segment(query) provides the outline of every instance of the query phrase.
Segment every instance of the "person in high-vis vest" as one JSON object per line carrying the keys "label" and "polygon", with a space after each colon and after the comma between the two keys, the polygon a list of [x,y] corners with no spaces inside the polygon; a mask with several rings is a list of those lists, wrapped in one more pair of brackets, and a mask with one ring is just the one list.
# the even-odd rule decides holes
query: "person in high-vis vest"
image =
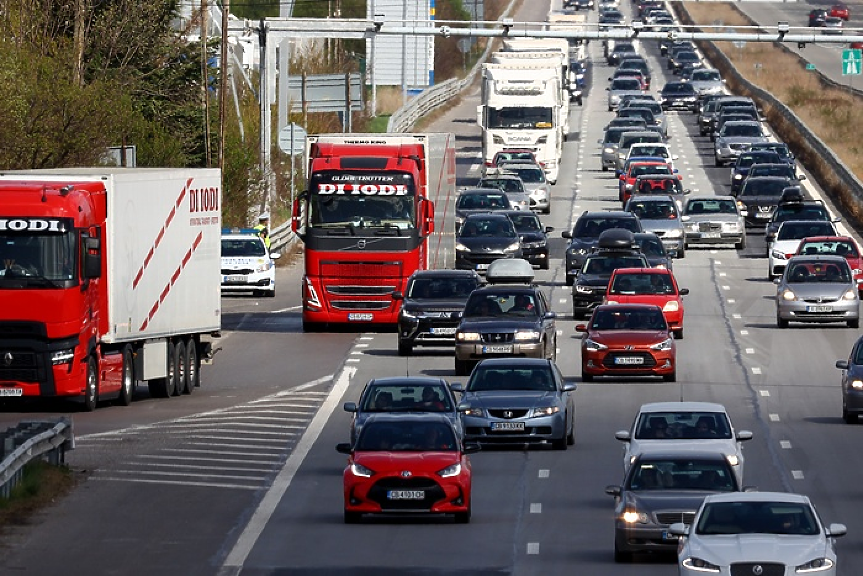
{"label": "person in high-vis vest", "polygon": [[263,240],[268,250],[270,247],[271,241],[269,235],[269,213],[262,213],[258,219],[259,223],[253,228]]}

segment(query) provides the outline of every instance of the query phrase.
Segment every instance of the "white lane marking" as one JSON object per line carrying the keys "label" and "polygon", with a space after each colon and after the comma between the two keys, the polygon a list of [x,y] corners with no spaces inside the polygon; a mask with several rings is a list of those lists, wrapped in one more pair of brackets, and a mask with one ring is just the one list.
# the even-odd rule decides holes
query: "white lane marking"
{"label": "white lane marking", "polygon": [[[722,265],[722,262],[717,260],[713,262],[717,265]],[[711,253],[716,253],[716,251],[715,250],[711,250]]]}
{"label": "white lane marking", "polygon": [[301,309],[303,305],[295,305],[297,306],[293,306],[280,309],[271,311],[268,313],[273,314],[283,313],[286,312]]}
{"label": "white lane marking", "polygon": [[722,285],[722,289],[727,291],[731,289],[730,285]]}
{"label": "white lane marking", "polygon": [[759,395],[763,397],[769,397],[770,395],[770,394],[769,390],[759,390]]}
{"label": "white lane marking", "polygon": [[534,514],[538,514],[542,513],[542,504],[540,503],[531,503],[530,506],[530,513]]}
{"label": "white lane marking", "polygon": [[538,555],[539,553],[539,543],[535,542],[531,543],[527,543],[527,554],[530,555]]}
{"label": "white lane marking", "polygon": [[737,313],[733,314],[732,313],[732,318],[736,319],[740,319],[742,318],[741,314]]}
{"label": "white lane marking", "polygon": [[776,413],[773,413],[769,414],[769,420],[772,422],[779,422],[780,420],[780,416]]}
{"label": "white lane marking", "polygon": [[356,372],[355,367],[345,367],[336,380],[330,394],[324,402],[305,433],[297,444],[281,470],[255,511],[252,517],[227,557],[222,567],[224,569],[236,568],[236,574],[243,565],[254,545],[260,537],[275,510],[291,483],[300,466],[321,433],[328,420],[347,390],[351,379]]}
{"label": "white lane marking", "polygon": [[804,476],[803,471],[799,470],[793,470],[791,471],[792,477],[796,480],[800,480],[804,479]]}
{"label": "white lane marking", "polygon": [[361,336],[360,339],[362,341],[366,341],[373,340],[373,337],[371,336]]}
{"label": "white lane marking", "polygon": [[363,353],[363,351],[359,350],[351,350],[350,353],[352,355],[362,355]]}
{"label": "white lane marking", "polygon": [[366,343],[359,343],[355,345],[358,348],[366,348],[370,345]]}
{"label": "white lane marking", "polygon": [[568,302],[568,299],[566,298],[559,298],[559,303],[564,304]]}
{"label": "white lane marking", "polygon": [[746,348],[745,351],[748,354],[754,354],[755,351],[754,348]]}
{"label": "white lane marking", "polygon": [[723,277],[727,276],[727,273],[723,272],[720,272],[719,275],[719,277]]}
{"label": "white lane marking", "polygon": [[743,329],[745,330],[740,330],[740,334],[743,336],[747,336],[749,334],[748,330],[747,330]]}
{"label": "white lane marking", "polygon": [[540,469],[538,472],[538,477],[541,478],[549,478],[550,473],[550,469]]}
{"label": "white lane marking", "polygon": [[345,361],[355,363],[360,362],[360,359],[356,358],[349,358]]}
{"label": "white lane marking", "polygon": [[556,332],[557,335],[561,335],[563,334],[563,330],[561,329],[557,329]]}
{"label": "white lane marking", "polygon": [[752,367],[752,373],[755,375],[759,375],[762,373],[760,367]]}
{"label": "white lane marking", "polygon": [[783,449],[791,449],[792,445],[790,441],[786,440],[782,440],[781,442],[780,440],[780,447]]}

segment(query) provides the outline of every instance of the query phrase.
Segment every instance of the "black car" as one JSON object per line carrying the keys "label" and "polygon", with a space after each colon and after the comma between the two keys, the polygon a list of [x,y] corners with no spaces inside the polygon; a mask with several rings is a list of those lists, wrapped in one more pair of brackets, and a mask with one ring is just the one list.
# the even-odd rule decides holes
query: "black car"
{"label": "black car", "polygon": [[455,341],[455,333],[458,322],[458,314],[462,311],[469,294],[483,283],[476,271],[445,270],[421,270],[414,273],[408,280],[405,293],[393,292],[393,299],[402,301],[398,322],[398,355],[411,355],[414,346],[452,346]]}
{"label": "black car", "polygon": [[499,189],[467,189],[460,192],[456,201],[455,229],[457,234],[465,218],[470,214],[502,210],[510,210],[514,209],[509,199],[505,193]]}
{"label": "black car", "polygon": [[423,376],[376,378],[368,381],[362,391],[358,402],[345,402],[342,407],[345,411],[353,414],[351,425],[351,444],[355,442],[360,430],[370,415],[383,412],[432,412],[445,414],[458,433],[459,437],[463,437],[463,432],[460,414],[457,410],[458,402],[448,382],[440,378]]}
{"label": "black car", "polygon": [[848,359],[836,361],[835,367],[842,370],[842,417],[847,424],[857,423],[859,415],[863,414],[863,335],[853,345]]}
{"label": "black car", "polygon": [[529,211],[509,211],[505,213],[513,223],[522,243],[522,257],[532,264],[544,270],[549,270],[549,262],[548,233],[555,229],[550,226],[543,226],[537,215]]}
{"label": "black car", "polygon": [[634,214],[622,211],[599,211],[591,212],[585,211],[576,222],[572,230],[562,232],[562,237],[570,240],[565,256],[566,266],[566,285],[570,286],[574,284],[576,275],[581,268],[587,256],[597,244],[600,235],[603,231],[616,228],[620,228],[634,232],[642,232],[642,228],[638,219]]}
{"label": "black car", "polygon": [[673,74],[679,74],[680,71],[685,64],[690,64],[701,63],[701,59],[695,51],[689,50],[679,50],[674,52],[674,53],[669,60],[671,70]]}
{"label": "black car", "polygon": [[660,102],[664,110],[678,109],[681,110],[693,110],[697,107],[698,97],[697,91],[690,83],[684,82],[667,82],[660,93]]}
{"label": "black car", "polygon": [[771,150],[775,152],[779,155],[783,162],[785,162],[792,166],[796,170],[796,159],[794,154],[790,150],[787,144],[783,142],[767,142],[750,145],[749,149],[751,151],[766,150]]}
{"label": "black car", "polygon": [[711,494],[741,491],[734,472],[725,455],[716,450],[691,448],[684,450],[656,450],[639,454],[634,460],[621,485],[608,485],[604,491],[615,498],[615,525],[614,556],[615,562],[627,562],[635,552],[674,553],[678,546],[678,537],[668,533],[668,527],[675,523],[690,524],[705,497]]}
{"label": "black car", "polygon": [[828,10],[824,9],[814,9],[809,12],[808,19],[808,27],[822,27],[829,15]]}
{"label": "black car", "polygon": [[455,246],[456,250],[455,267],[461,270],[473,270],[484,272],[493,261],[502,258],[522,258],[522,249],[520,239],[510,219],[503,212],[486,212],[467,216],[457,233]]}
{"label": "black car", "polygon": [[821,200],[804,200],[801,198],[795,198],[791,200],[783,200],[781,199],[765,228],[765,240],[768,246],[773,240],[779,227],[783,222],[791,220],[803,220],[833,222],[838,222],[840,218],[833,218]]}
{"label": "black car", "polygon": [[613,49],[608,55],[607,62],[610,66],[615,66],[624,58],[637,55],[636,48],[632,42],[617,40]]}
{"label": "black car", "polygon": [[640,57],[628,57],[621,60],[616,70],[636,70],[641,72],[644,79],[645,79],[646,83],[645,89],[649,89],[651,84],[652,75],[649,66],[644,58]]}
{"label": "black car", "polygon": [[793,185],[791,180],[785,178],[764,176],[747,178],[740,190],[735,196],[742,210],[746,210],[745,220],[746,226],[757,226],[766,224],[771,218],[779,203],[785,189]]}
{"label": "black car", "polygon": [[706,108],[701,114],[699,120],[699,128],[702,135],[707,135],[711,134],[715,131],[716,121],[723,108],[732,106],[736,107],[751,106],[755,106],[751,98],[741,96],[725,95],[719,95],[713,100],[714,104],[705,103]]}
{"label": "black car", "polygon": [[651,268],[661,268],[673,270],[673,261],[671,256],[666,250],[660,238],[654,232],[641,232],[633,234],[634,240],[638,245],[639,251],[645,256]]}
{"label": "black car", "polygon": [[531,265],[523,259],[496,261],[489,269],[487,277],[490,284],[474,291],[469,297],[456,332],[455,361],[455,371],[457,375],[466,375],[475,364],[484,358],[507,357],[523,357],[556,359],[556,315],[552,310],[545,295],[538,286],[533,285],[533,271]]}
{"label": "black car", "polygon": [[792,165],[782,161],[781,158],[778,162],[770,163],[756,163],[750,166],[748,176],[776,176],[786,178],[792,181],[801,181],[806,179],[806,175],[802,174],[798,175]]}
{"label": "black car", "polygon": [[584,318],[604,301],[609,280],[614,270],[621,268],[647,268],[651,265],[641,252],[632,232],[628,230],[612,229],[604,232],[600,235],[596,249],[587,256],[574,284],[572,293],[574,319]]}
{"label": "black car", "polygon": [[770,163],[781,162],[781,160],[776,152],[763,150],[765,151],[745,151],[740,154],[732,167],[731,176],[731,191],[732,195],[737,193],[748,175],[752,165]]}

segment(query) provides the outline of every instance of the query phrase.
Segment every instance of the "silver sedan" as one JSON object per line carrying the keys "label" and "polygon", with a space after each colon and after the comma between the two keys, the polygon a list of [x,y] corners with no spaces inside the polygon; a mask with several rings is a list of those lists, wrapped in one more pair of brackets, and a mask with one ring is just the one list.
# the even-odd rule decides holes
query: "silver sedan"
{"label": "silver sedan", "polygon": [[775,280],[777,287],[776,301],[777,311],[777,325],[781,328],[787,328],[790,322],[845,322],[851,328],[859,328],[859,303],[858,288],[845,258],[841,256],[804,256],[794,256],[789,260],[782,277]]}

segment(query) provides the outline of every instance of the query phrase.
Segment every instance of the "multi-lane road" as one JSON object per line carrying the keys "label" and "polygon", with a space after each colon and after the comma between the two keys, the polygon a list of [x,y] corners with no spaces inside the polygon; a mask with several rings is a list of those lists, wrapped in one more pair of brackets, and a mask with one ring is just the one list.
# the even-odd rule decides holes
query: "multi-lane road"
{"label": "multi-lane road", "polygon": [[[456,381],[451,350],[419,350],[408,360],[397,355],[394,333],[301,333],[298,263],[278,270],[279,295],[273,300],[223,298],[224,336],[212,364],[203,367],[204,386],[188,397],[159,400],[139,399],[128,408],[112,407],[74,416],[78,447],[68,457],[83,478],[75,492],[0,544],[0,574],[174,575],[388,574],[665,575],[677,573],[672,558],[640,558],[632,565],[614,565],[612,503],[603,488],[621,482],[621,446],[613,432],[627,427],[642,402],[677,399],[715,401],[725,404],[738,429],[751,429],[756,437],[746,444],[746,483],[767,490],[790,490],[810,495],[826,522],[845,522],[850,532],[839,544],[840,574],[854,576],[863,560],[863,520],[858,514],[863,456],[858,448],[861,429],[841,422],[838,359],[845,356],[859,332],[839,326],[775,328],[774,285],[767,281],[763,241],[753,241],[746,250],[693,248],[674,265],[679,284],[691,290],[686,298],[686,339],[678,341],[678,383],[644,380],[577,383],[577,444],[564,452],[541,449],[486,450],[472,456],[474,475],[473,520],[465,526],[446,520],[371,521],[349,526],[342,521],[342,471],[346,459],[333,448],[347,439],[349,421],[341,402],[356,399],[363,384],[372,377],[409,373],[441,376]],[[580,373],[579,347],[562,260],[565,244],[558,232],[569,227],[582,211],[616,207],[617,183],[600,168],[598,139],[610,118],[603,91],[612,70],[603,63],[600,43],[591,44],[593,84],[583,107],[573,106],[561,177],[553,190],[552,212],[542,220],[555,228],[551,270],[536,273],[558,315],[558,365],[574,381]],[[670,141],[687,186],[700,193],[727,193],[729,168],[714,168],[710,141],[698,135],[693,114],[670,114]],[[430,129],[457,133],[459,184],[470,185],[479,175],[480,140],[474,117],[479,94],[471,90]],[[657,90],[667,72],[654,47],[645,45]],[[26,413],[3,411],[0,425],[44,415],[42,404]],[[524,6],[517,19],[544,20],[547,6]],[[57,414],[68,408],[59,404],[48,413]]]}

